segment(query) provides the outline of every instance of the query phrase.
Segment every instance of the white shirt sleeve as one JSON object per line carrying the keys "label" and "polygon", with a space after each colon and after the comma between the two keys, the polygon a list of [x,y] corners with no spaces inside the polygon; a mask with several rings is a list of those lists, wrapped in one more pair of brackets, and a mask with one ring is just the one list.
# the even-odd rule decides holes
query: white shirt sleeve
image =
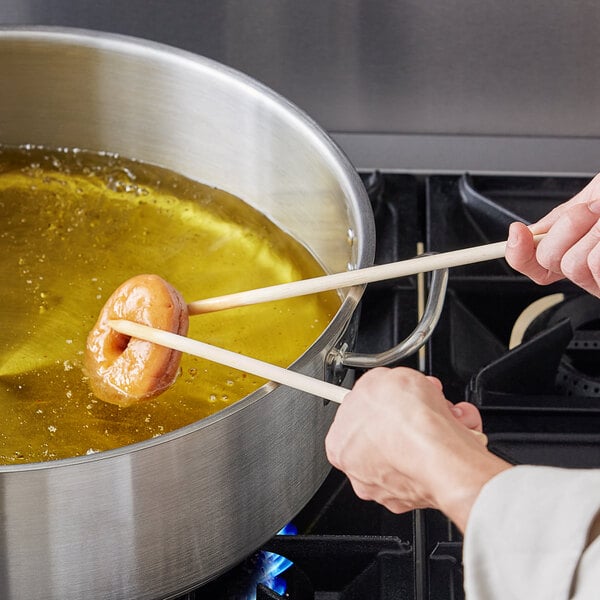
{"label": "white shirt sleeve", "polygon": [[588,532],[600,508],[600,470],[566,469],[536,466],[518,466],[500,473],[484,486],[471,511],[465,533],[463,551],[464,581],[466,600],[562,600],[572,599],[583,600],[600,599],[600,536],[589,543]]}

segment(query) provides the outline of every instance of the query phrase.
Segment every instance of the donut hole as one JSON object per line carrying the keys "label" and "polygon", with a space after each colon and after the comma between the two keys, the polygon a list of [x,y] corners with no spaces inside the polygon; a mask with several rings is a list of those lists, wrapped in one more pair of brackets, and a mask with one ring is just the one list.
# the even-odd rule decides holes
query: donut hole
{"label": "donut hole", "polygon": [[131,340],[131,336],[120,333],[113,330],[111,334],[113,347],[118,354],[122,354],[127,348]]}

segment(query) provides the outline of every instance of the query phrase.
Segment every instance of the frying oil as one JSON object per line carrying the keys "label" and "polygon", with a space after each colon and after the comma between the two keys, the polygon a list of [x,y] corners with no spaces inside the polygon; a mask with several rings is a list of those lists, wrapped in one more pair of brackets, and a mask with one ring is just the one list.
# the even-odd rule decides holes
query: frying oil
{"label": "frying oil", "polygon": [[[322,275],[322,268],[307,249],[243,201],[223,191],[195,182],[165,169],[108,154],[77,151],[0,147],[0,370],[0,464],[46,461],[107,450],[161,435],[219,411],[260,387],[264,380],[184,354],[180,375],[172,388],[157,398],[125,409],[100,401],[92,394],[81,367],[86,338],[106,300],[121,283],[139,273],[156,273],[171,283],[187,301]],[[191,317],[189,336],[286,367],[304,352],[321,333],[340,306],[339,296],[332,292]]]}

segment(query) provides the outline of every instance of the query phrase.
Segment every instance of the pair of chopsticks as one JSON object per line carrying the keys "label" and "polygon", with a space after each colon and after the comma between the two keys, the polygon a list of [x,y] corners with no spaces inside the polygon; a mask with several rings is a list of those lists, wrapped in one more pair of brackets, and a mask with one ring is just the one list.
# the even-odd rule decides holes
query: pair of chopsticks
{"label": "pair of chopsticks", "polygon": [[[188,304],[188,313],[193,315],[278,300],[423,273],[441,269],[477,263],[505,257],[506,241],[503,241],[434,255],[420,256],[412,259],[262,288],[196,301]],[[125,320],[113,320],[108,323],[117,332],[151,342],[240,370],[340,404],[348,391],[344,388],[268,363],[176,334]],[[534,238],[537,243],[544,235],[540,234]]]}

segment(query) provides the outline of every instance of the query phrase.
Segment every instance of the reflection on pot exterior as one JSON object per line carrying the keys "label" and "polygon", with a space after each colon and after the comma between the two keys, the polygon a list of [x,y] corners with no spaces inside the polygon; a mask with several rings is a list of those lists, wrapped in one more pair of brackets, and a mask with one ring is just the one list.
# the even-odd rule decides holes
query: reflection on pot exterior
{"label": "reflection on pot exterior", "polygon": [[[66,600],[86,598],[159,598],[175,594],[210,580],[253,552],[294,517],[315,492],[329,471],[323,443],[336,406],[270,383],[229,408],[164,436],[123,448],[50,463],[0,467],[0,596],[8,600],[25,597]],[[374,252],[374,227],[371,209],[359,176],[330,139],[309,117],[263,86],[221,65],[186,53],[123,38],[85,32],[4,30],[0,32],[1,85],[0,124],[5,145],[35,144],[113,152],[160,166],[242,197],[305,245],[328,272],[371,265]],[[327,353],[343,332],[361,297],[360,287],[344,291],[342,305],[321,336],[292,366],[305,374],[322,377]],[[347,230],[355,231],[355,243],[348,244]]]}

